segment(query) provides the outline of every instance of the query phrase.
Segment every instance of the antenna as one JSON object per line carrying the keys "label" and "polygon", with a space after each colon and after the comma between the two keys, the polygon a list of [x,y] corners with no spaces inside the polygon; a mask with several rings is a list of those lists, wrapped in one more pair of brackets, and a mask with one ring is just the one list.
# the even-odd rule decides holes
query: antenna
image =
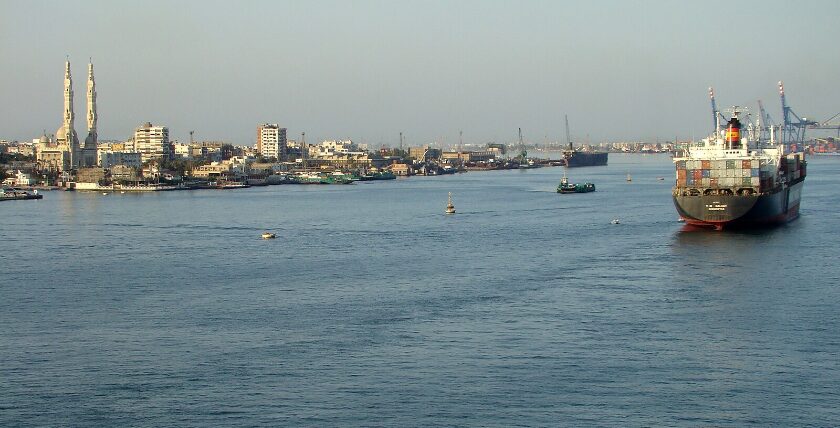
{"label": "antenna", "polygon": [[403,134],[401,131],[399,134],[399,142],[400,146],[399,146],[401,153],[403,150]]}

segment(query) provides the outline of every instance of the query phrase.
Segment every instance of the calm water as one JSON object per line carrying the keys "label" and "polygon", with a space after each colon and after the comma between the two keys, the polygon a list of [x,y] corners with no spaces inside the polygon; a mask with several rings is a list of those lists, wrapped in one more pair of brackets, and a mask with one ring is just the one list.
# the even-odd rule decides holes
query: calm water
{"label": "calm water", "polygon": [[[800,220],[770,231],[745,233],[684,232],[669,198],[673,169],[667,156],[611,155],[609,166],[571,170],[571,181],[595,181],[598,192],[582,195],[554,194],[562,168],[466,174],[339,186],[277,186],[234,191],[171,192],[145,195],[48,192],[42,200],[0,204],[0,426],[255,426],[676,426],[827,426],[840,424],[840,272],[837,241],[840,215],[840,159],[811,158]],[[448,190],[452,192],[458,215],[443,215]],[[277,240],[258,239],[264,229],[277,232]]]}

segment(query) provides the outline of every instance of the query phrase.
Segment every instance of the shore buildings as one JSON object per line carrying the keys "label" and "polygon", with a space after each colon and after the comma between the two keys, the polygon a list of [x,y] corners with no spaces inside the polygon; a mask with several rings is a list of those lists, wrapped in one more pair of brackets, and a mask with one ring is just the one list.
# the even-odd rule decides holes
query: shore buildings
{"label": "shore buildings", "polygon": [[277,124],[263,124],[258,126],[257,131],[257,136],[256,149],[259,155],[265,158],[273,158],[279,160],[285,159],[287,142],[286,139],[287,128],[282,128]]}
{"label": "shore buildings", "polygon": [[172,148],[169,138],[169,131],[168,127],[162,126],[156,126],[148,122],[136,128],[134,135],[134,151],[140,153],[142,163],[152,160],[162,161],[171,159],[172,155]]}

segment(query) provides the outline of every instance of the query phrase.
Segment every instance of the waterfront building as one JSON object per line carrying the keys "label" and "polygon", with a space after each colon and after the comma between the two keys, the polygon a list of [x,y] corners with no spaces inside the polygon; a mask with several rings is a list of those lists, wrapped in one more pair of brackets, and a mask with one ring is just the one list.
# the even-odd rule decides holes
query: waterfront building
{"label": "waterfront building", "polygon": [[411,173],[411,169],[408,164],[400,163],[395,163],[391,165],[390,164],[389,168],[394,175],[401,176],[409,176]]}
{"label": "waterfront building", "polygon": [[442,153],[440,149],[429,148],[428,146],[424,146],[420,147],[409,147],[409,157],[417,161],[426,161],[434,159],[440,159]]}
{"label": "waterfront building", "polygon": [[143,163],[152,160],[162,161],[171,159],[171,145],[169,139],[169,129],[165,126],[156,126],[149,122],[146,123],[136,128],[134,135],[134,151],[139,152]]}
{"label": "waterfront building", "polygon": [[273,158],[279,160],[285,158],[286,148],[286,128],[280,128],[278,124],[263,124],[258,126],[257,131],[257,136],[256,149],[259,155],[265,158]]}
{"label": "waterfront building", "polygon": [[110,168],[116,165],[123,165],[135,168],[139,168],[142,163],[141,153],[135,152],[114,151],[108,150],[106,151],[98,151],[98,164],[103,168]]}
{"label": "waterfront building", "polygon": [[191,171],[191,175],[196,178],[209,179],[219,179],[228,177],[232,172],[231,163],[211,162],[210,164],[198,166]]}
{"label": "waterfront building", "polygon": [[114,165],[110,168],[111,180],[119,182],[136,182],[140,180],[140,178],[138,175],[138,168],[133,167],[126,165]]}
{"label": "waterfront building", "polygon": [[190,144],[184,143],[176,143],[178,142],[172,144],[173,150],[173,158],[182,158],[186,159],[192,157],[190,148],[191,148]]}
{"label": "waterfront building", "polygon": [[82,167],[78,169],[76,175],[76,183],[93,183],[100,184],[104,182],[105,176],[105,169],[98,167]]}
{"label": "waterfront building", "polygon": [[326,140],[317,145],[308,146],[309,153],[307,154],[312,158],[320,158],[331,157],[338,153],[348,154],[349,153],[367,153],[359,151],[358,146],[350,140]]}
{"label": "waterfront building", "polygon": [[23,172],[20,170],[16,170],[15,174],[3,181],[2,185],[15,187],[16,186],[31,186],[37,183],[36,181],[29,173]]}

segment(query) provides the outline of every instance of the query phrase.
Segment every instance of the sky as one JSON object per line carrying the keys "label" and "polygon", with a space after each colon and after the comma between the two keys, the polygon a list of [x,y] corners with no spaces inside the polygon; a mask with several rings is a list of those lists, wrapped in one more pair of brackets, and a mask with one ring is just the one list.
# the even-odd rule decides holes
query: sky
{"label": "sky", "polygon": [[185,143],[194,129],[196,140],[219,140],[239,145],[253,145],[259,123],[277,123],[288,129],[288,138],[296,139],[305,131],[307,143],[346,138],[373,146],[396,145],[401,131],[407,145],[458,143],[460,130],[465,144],[515,141],[520,127],[526,141],[538,143],[566,141],[564,115],[568,115],[572,139],[579,142],[640,141],[655,142],[704,137],[713,127],[707,91],[713,85],[719,107],[738,105],[756,109],[756,100],[762,99],[774,120],[782,119],[776,82],[783,79],[788,102],[799,115],[822,121],[840,112],[840,59],[835,46],[840,37],[840,2],[834,1],[499,1],[119,1],[0,1],[0,139],[25,141],[57,130],[62,121],[64,60],[69,56],[73,74],[77,133],[86,136],[85,99],[88,58],[92,58],[96,72],[99,139],[125,140],[144,121],[169,126],[171,138]]}

